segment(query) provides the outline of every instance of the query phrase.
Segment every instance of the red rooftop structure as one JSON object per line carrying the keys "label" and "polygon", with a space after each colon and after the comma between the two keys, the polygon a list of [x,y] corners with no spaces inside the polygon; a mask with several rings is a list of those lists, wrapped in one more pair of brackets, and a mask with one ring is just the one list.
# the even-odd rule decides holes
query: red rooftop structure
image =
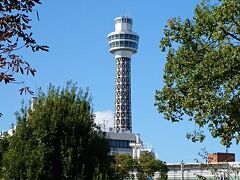
{"label": "red rooftop structure", "polygon": [[218,153],[220,152],[216,153],[208,154],[208,162],[211,163],[226,162],[235,162],[235,154],[233,153]]}

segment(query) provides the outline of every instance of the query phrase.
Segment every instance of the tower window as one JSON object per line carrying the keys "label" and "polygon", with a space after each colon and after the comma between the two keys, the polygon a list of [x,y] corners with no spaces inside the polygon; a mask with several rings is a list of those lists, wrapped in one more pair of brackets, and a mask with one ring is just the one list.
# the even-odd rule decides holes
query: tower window
{"label": "tower window", "polygon": [[127,19],[127,23],[132,24],[132,20],[131,19]]}

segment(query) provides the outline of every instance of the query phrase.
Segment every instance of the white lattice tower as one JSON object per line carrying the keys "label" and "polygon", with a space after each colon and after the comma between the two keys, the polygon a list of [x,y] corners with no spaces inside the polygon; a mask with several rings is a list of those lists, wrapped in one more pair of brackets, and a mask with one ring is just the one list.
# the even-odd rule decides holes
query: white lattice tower
{"label": "white lattice tower", "polygon": [[108,42],[110,47],[109,52],[115,55],[116,63],[116,68],[115,91],[115,105],[114,124],[114,128],[115,132],[132,132],[132,128],[131,105],[131,56],[137,52],[139,36],[132,31],[132,19],[128,17],[117,17],[115,20],[115,31],[108,35]]}

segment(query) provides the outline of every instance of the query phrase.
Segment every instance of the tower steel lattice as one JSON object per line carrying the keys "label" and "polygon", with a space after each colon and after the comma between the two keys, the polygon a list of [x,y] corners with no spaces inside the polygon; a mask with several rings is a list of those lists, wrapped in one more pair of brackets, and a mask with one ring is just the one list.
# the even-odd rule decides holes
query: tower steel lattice
{"label": "tower steel lattice", "polygon": [[115,132],[132,132],[132,126],[131,103],[131,56],[137,52],[138,46],[139,37],[136,33],[132,31],[132,19],[128,17],[117,17],[115,20],[115,31],[108,35],[108,42],[110,47],[109,52],[115,55],[116,65],[115,91],[115,105],[114,124],[114,128]]}

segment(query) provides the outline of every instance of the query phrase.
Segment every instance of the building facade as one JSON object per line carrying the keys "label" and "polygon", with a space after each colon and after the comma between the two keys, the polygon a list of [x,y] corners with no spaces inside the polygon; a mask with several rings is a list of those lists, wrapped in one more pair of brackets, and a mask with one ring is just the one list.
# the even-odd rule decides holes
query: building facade
{"label": "building facade", "polygon": [[216,153],[208,154],[208,161],[209,163],[224,162],[235,162],[235,154],[233,153],[218,153],[220,152]]}
{"label": "building facade", "polygon": [[197,180],[207,178],[205,179],[224,180],[228,180],[232,179],[233,180],[240,180],[240,163],[238,162],[218,162],[216,163],[181,163],[167,164],[168,168],[169,168],[168,177],[169,180]]}

